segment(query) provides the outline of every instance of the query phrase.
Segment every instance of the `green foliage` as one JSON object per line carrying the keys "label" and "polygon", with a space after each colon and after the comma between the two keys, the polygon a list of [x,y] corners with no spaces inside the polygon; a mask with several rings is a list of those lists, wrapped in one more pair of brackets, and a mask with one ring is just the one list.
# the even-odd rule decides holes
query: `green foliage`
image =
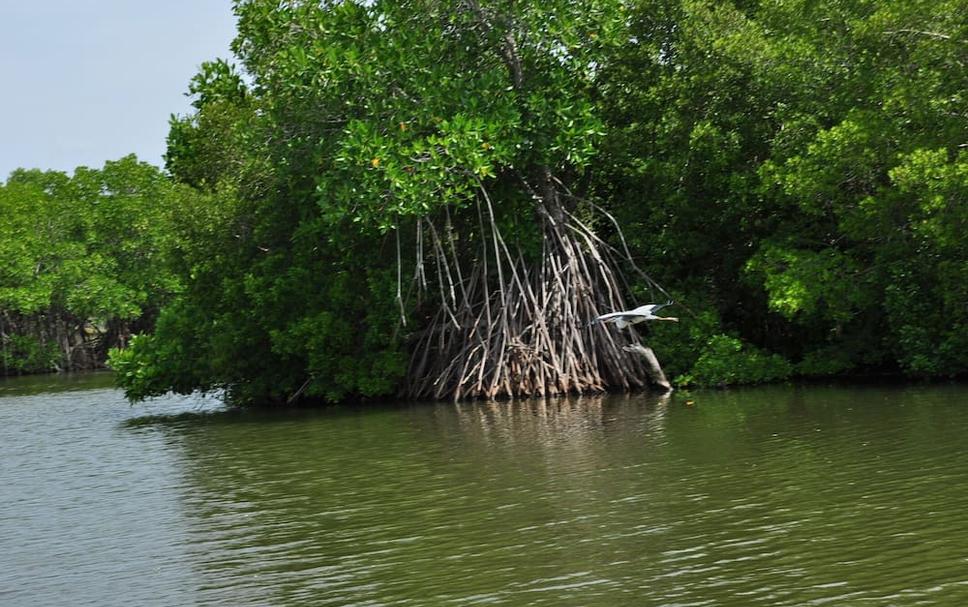
{"label": "green foliage", "polygon": [[153,296],[157,305],[161,297],[177,290],[177,280],[166,270],[165,259],[172,236],[170,226],[172,186],[157,169],[130,156],[115,162],[108,162],[101,171],[79,167],[72,178],[59,173],[44,173],[37,171],[15,171],[0,189],[0,281],[0,308],[23,314],[32,314],[55,306],[78,317],[104,320],[110,318],[132,319],[141,315]]}
{"label": "green foliage", "polygon": [[[587,94],[593,75],[590,71],[596,49],[615,41],[620,3],[523,2],[511,7],[458,5],[414,0],[320,5],[303,1],[286,5],[265,1],[238,2],[239,36],[234,46],[255,82],[258,100],[273,117],[269,138],[278,138],[275,162],[295,180],[305,179],[328,222],[348,221],[388,231],[404,216],[425,216],[445,206],[461,206],[481,179],[490,179],[509,169],[528,170],[529,165],[542,164],[555,168],[581,169],[588,163],[603,127]],[[527,83],[516,84],[509,76],[509,60],[500,52],[504,36],[519,37],[519,67],[530,75]],[[590,32],[594,41],[581,39]]]}
{"label": "green foliage", "polygon": [[719,386],[737,384],[752,384],[785,379],[800,371],[780,355],[769,354],[737,337],[725,334],[722,322],[711,301],[703,303],[701,295],[693,298],[681,298],[690,301],[690,310],[681,309],[682,323],[664,323],[651,329],[645,338],[660,357],[664,370],[677,386]]}
{"label": "green foliage", "polygon": [[[874,2],[831,0],[763,3],[670,0],[440,4],[423,0],[354,2],[238,0],[239,34],[233,46],[240,67],[221,61],[206,63],[189,85],[195,112],[172,119],[166,161],[172,178],[204,194],[172,190],[181,213],[172,217],[170,264],[182,288],[153,333],[112,358],[131,397],[195,389],[223,389],[238,402],[283,402],[297,395],[332,400],[390,395],[405,373],[408,341],[434,315],[433,301],[396,301],[397,271],[408,283],[420,219],[452,216],[461,255],[473,256],[479,230],[470,200],[482,183],[492,194],[496,219],[509,242],[535,257],[542,249],[529,180],[539,182],[543,168],[609,210],[623,227],[631,253],[655,279],[687,295],[681,323],[653,327],[647,337],[679,384],[716,385],[865,371],[901,371],[913,376],[953,376],[968,372],[968,152],[965,0]],[[34,225],[24,212],[14,232],[37,230],[63,245],[41,260],[39,278],[31,241],[2,238],[0,302],[18,310],[42,310],[53,298],[87,314],[137,315],[153,288],[123,276],[150,275],[111,245],[103,249],[56,236],[76,229],[56,221]],[[45,185],[17,195],[17,205],[65,185],[49,174]],[[609,225],[596,225],[603,238],[622,244]]]}
{"label": "green foliage", "polygon": [[718,314],[711,305],[698,307],[702,300],[698,299],[689,303],[691,312],[679,311],[681,322],[656,324],[643,336],[645,340],[655,351],[667,376],[675,382],[677,378],[689,372],[694,366],[710,336],[722,332],[721,321]]}
{"label": "green foliage", "polygon": [[196,341],[190,331],[193,310],[187,309],[179,300],[164,309],[157,320],[153,334],[133,336],[127,348],[113,348],[109,354],[109,366],[116,372],[119,383],[125,386],[130,399],[138,400],[172,391],[186,395],[197,390],[208,391],[218,388],[205,382],[205,367],[199,364],[205,360],[195,355]]}
{"label": "green foliage", "polygon": [[[97,333],[150,316],[180,288],[169,266],[170,253],[175,245],[171,219],[178,213],[177,200],[188,193],[178,192],[158,169],[131,156],[106,164],[102,170],[78,168],[72,177],[56,172],[16,170],[0,188],[0,332],[11,334],[17,343],[37,343],[42,355],[22,349],[5,368],[17,371],[51,369],[55,364],[70,369],[74,362],[66,349],[51,363],[49,353],[64,345],[69,349],[85,344]],[[81,362],[86,365],[98,363],[97,358]]]}
{"label": "green foliage", "polygon": [[809,377],[823,377],[841,375],[856,366],[857,353],[852,352],[841,344],[809,351],[805,354],[800,362],[796,364],[795,370],[798,375]]}
{"label": "green foliage", "polygon": [[[477,213],[461,213],[483,182],[494,195],[495,214],[508,239],[529,251],[539,251],[532,192],[522,185],[523,178],[542,180],[542,166],[565,178],[586,171],[605,132],[593,98],[598,59],[623,41],[624,5],[614,0],[575,4],[562,0],[500,4],[442,4],[423,0],[325,3],[251,0],[235,2],[240,32],[233,46],[246,78],[224,61],[205,64],[190,86],[195,113],[172,119],[166,161],[173,178],[207,192],[197,216],[211,219],[211,228],[187,225],[178,229],[184,243],[176,260],[186,291],[162,316],[153,335],[112,356],[123,385],[134,398],[189,388],[222,389],[237,403],[279,403],[298,396],[334,400],[383,396],[395,392],[406,369],[406,332],[417,331],[434,309],[426,302],[409,300],[403,314],[418,326],[401,328],[396,274],[412,275],[416,220],[453,213],[457,240],[470,241],[478,233]],[[397,259],[395,239],[405,242],[406,258]],[[517,41],[514,57],[507,54],[507,38]]]}
{"label": "green foliage", "polygon": [[60,359],[60,355],[55,344],[51,343],[44,343],[34,336],[13,334],[0,338],[0,369],[4,370],[9,374],[19,374],[40,373],[55,370]]}
{"label": "green foliage", "polygon": [[198,111],[188,116],[171,116],[165,159],[168,170],[177,181],[205,190],[215,190],[221,177],[227,174],[258,173],[260,163],[242,152],[245,146],[251,146],[260,134],[256,127],[254,103],[235,67],[223,60],[202,63],[200,73],[193,78],[189,86],[189,93],[193,98],[192,104]]}
{"label": "green foliage", "polygon": [[877,4],[839,0],[816,2],[734,3],[653,0],[640,2],[631,25],[635,42],[618,51],[603,71],[603,103],[608,112],[608,130],[596,185],[627,229],[633,250],[643,258],[664,260],[654,278],[712,302],[723,322],[720,331],[797,361],[797,372],[808,376],[852,371],[900,371],[917,376],[952,376],[967,372],[963,345],[968,339],[966,275],[968,211],[965,150],[968,73],[963,68],[965,0],[928,3],[912,0]]}
{"label": "green foliage", "polygon": [[866,297],[867,291],[860,287],[863,283],[863,273],[854,260],[832,248],[817,251],[791,249],[766,244],[746,263],[746,271],[760,281],[767,294],[769,309],[793,320],[799,316],[818,316],[838,322],[848,322],[857,311],[870,303]]}
{"label": "green foliage", "polygon": [[722,334],[716,334],[709,338],[690,372],[677,378],[676,383],[683,386],[722,386],[736,384],[751,384],[775,381],[788,378],[793,372],[793,366],[779,355],[765,353],[760,350],[742,343],[740,339]]}

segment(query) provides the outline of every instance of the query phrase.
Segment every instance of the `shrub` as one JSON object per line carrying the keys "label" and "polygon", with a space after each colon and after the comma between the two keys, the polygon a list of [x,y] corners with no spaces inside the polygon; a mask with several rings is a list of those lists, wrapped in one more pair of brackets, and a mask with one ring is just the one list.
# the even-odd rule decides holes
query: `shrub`
{"label": "shrub", "polygon": [[793,373],[793,367],[787,360],[777,354],[770,354],[744,343],[740,339],[723,334],[716,334],[709,338],[695,363],[689,372],[676,378],[676,383],[680,385],[711,386],[722,386],[734,384],[752,384],[787,379]]}

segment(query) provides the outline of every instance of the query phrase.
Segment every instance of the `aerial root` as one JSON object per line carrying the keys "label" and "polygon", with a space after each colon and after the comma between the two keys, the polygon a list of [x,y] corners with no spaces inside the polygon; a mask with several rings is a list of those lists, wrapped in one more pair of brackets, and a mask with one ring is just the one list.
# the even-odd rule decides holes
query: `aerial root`
{"label": "aerial root", "polygon": [[440,228],[427,219],[418,221],[418,265],[414,276],[419,286],[435,283],[439,296],[435,313],[413,343],[404,395],[411,398],[456,399],[531,396],[641,389],[652,382],[648,362],[623,350],[629,339],[599,324],[588,327],[589,321],[605,311],[625,309],[615,249],[608,249],[589,227],[560,209],[540,207],[543,227],[543,250],[539,260],[527,262],[523,253],[507,246],[495,219],[493,206],[487,192],[482,187],[477,206],[476,254],[462,263],[454,242],[454,231],[449,213]]}

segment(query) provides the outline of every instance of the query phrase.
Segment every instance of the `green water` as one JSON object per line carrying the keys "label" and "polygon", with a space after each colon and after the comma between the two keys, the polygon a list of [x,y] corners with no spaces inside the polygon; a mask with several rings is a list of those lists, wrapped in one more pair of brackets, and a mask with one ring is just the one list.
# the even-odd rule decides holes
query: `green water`
{"label": "green water", "polygon": [[218,413],[218,402],[193,398],[166,399],[131,408],[101,375],[62,383],[54,378],[0,383],[0,605],[656,605],[967,605],[968,586],[968,387],[778,387],[699,393],[667,399],[619,396],[505,404],[437,404],[273,413]]}

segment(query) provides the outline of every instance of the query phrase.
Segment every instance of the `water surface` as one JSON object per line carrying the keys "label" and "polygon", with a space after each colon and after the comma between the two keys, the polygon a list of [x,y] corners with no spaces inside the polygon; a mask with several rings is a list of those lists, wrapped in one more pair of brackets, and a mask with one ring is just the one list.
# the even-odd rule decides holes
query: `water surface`
{"label": "water surface", "polygon": [[214,413],[218,401],[178,397],[130,407],[102,375],[65,383],[51,378],[0,382],[0,604],[21,605],[764,605],[968,605],[968,389],[964,386],[898,387],[769,387],[671,397],[622,396],[508,403],[434,404],[307,411]]}

